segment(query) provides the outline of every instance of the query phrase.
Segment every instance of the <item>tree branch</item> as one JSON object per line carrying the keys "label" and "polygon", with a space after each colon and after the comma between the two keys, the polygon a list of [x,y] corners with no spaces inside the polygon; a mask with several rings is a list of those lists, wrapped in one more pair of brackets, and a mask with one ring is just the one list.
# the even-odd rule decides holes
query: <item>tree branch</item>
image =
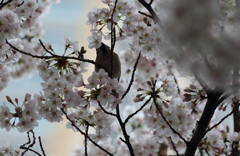
{"label": "tree branch", "polygon": [[122,130],[124,138],[126,139],[124,140],[120,138],[127,146],[129,150],[129,152],[131,156],[135,156],[133,147],[132,146],[130,141],[130,137],[127,133],[125,125],[122,120],[121,118],[119,106],[118,104],[116,108],[116,113],[118,121]]}
{"label": "tree branch", "polygon": [[129,120],[139,112],[151,101],[151,96],[140,108],[133,113],[131,114],[125,119],[124,124],[126,125]]}
{"label": "tree branch", "polygon": [[127,89],[126,90],[122,96],[122,99],[124,99],[124,98],[130,90],[133,83],[135,74],[137,67],[141,54],[141,52],[140,52],[136,61],[134,65],[132,74],[130,82]]}
{"label": "tree branch", "polygon": [[177,156],[180,156],[176,147],[171,137],[169,137],[170,140],[173,147],[173,149],[175,152]]}
{"label": "tree branch", "polygon": [[224,117],[217,123],[210,128],[209,127],[206,131],[206,133],[210,131],[219,125],[226,119],[230,116],[236,111],[237,111],[237,110],[239,106],[240,105],[235,105],[230,113],[228,114]]}
{"label": "tree branch", "polygon": [[[31,130],[27,132],[28,136],[27,134],[28,140],[28,142],[20,146],[20,149],[24,149],[26,151],[22,152],[22,156],[24,156],[24,154],[28,151],[30,151],[40,156],[42,155],[40,154],[36,151],[30,148],[32,147],[36,144],[35,143],[36,138],[34,133],[33,130]],[[33,139],[32,143],[31,144],[30,131],[32,133]],[[24,147],[27,145],[28,145],[28,147]]]}
{"label": "tree branch", "polygon": [[84,141],[85,152],[85,156],[88,156],[88,153],[87,148],[88,150],[87,145],[87,139],[89,138],[85,137],[89,135],[88,134],[89,125],[87,123],[86,131],[85,135],[86,134],[84,137],[85,140]]}
{"label": "tree branch", "polygon": [[184,138],[181,136],[181,134],[176,131],[167,120],[165,116],[164,116],[162,112],[158,106],[158,105],[155,98],[154,97],[153,101],[158,111],[165,122],[174,133],[187,145],[188,143],[188,141]]}
{"label": "tree branch", "polygon": [[[32,149],[30,149],[26,147],[20,147],[20,149],[24,149],[25,150],[30,151],[38,155],[39,156],[43,156],[41,154],[36,151]],[[21,156],[24,156],[25,152],[23,153],[22,154]]]}
{"label": "tree branch", "polygon": [[160,27],[161,28],[162,28],[162,24],[160,23],[162,23],[160,19],[157,15],[155,11],[152,9],[151,5],[153,1],[154,0],[150,0],[152,1],[148,4],[145,0],[138,0],[149,12],[152,16],[152,17],[155,21],[156,22],[157,22]]}
{"label": "tree branch", "polygon": [[206,90],[208,100],[206,104],[203,112],[200,119],[197,123],[197,126],[191,139],[187,145],[187,148],[185,152],[185,156],[192,156],[194,155],[199,144],[202,139],[203,139],[207,132],[207,128],[212,117],[216,109],[219,105],[220,104],[219,99],[223,93],[216,90]]}
{"label": "tree branch", "polygon": [[51,54],[52,56],[55,55],[55,54],[48,50],[40,38],[39,40],[40,44],[44,49],[47,53]]}
{"label": "tree branch", "polygon": [[71,123],[73,127],[77,129],[78,131],[79,132],[92,142],[95,146],[99,148],[107,154],[111,156],[113,156],[113,154],[112,154],[108,151],[102,147],[94,141],[86,134],[78,127],[77,127],[73,121],[72,121],[62,107],[61,110],[66,117]]}
{"label": "tree branch", "polygon": [[99,100],[98,103],[99,106],[105,114],[106,114],[116,117],[116,114],[114,114],[110,112],[109,112],[106,110],[104,108],[101,104]]}
{"label": "tree branch", "polygon": [[151,0],[149,3],[150,6],[153,2],[153,0]]}
{"label": "tree branch", "polygon": [[153,17],[152,16],[145,13],[141,11],[139,11],[137,12],[147,17],[152,19]]}
{"label": "tree branch", "polygon": [[38,137],[41,150],[43,154],[43,156],[46,156],[42,143],[40,135],[39,137]]}
{"label": "tree branch", "polygon": [[99,64],[95,63],[93,60],[85,59],[74,57],[65,56],[61,56],[54,54],[50,54],[53,56],[44,56],[34,55],[27,52],[25,52],[15,47],[10,43],[9,44],[8,40],[6,40],[6,43],[14,50],[22,54],[33,57],[34,58],[46,59],[57,58],[62,58],[76,60],[84,62],[92,63],[90,64],[96,65],[102,68]]}
{"label": "tree branch", "polygon": [[[240,116],[239,105],[239,101],[235,96],[233,100],[234,107],[232,108],[233,116],[234,132],[235,132],[239,133],[240,131]],[[233,143],[233,146],[231,156],[239,156],[240,152],[239,147],[239,141],[233,141],[232,145]]]}
{"label": "tree branch", "polygon": [[116,41],[116,31],[114,26],[115,22],[113,21],[113,17],[115,12],[118,0],[115,0],[114,6],[111,16],[111,60],[110,58],[111,63],[110,61],[111,66],[110,77],[113,78],[113,71],[114,67],[113,58],[113,54]]}
{"label": "tree branch", "polygon": [[3,3],[3,0],[2,1],[0,4],[0,9],[1,9],[7,5],[8,4],[12,2],[14,0],[8,0],[7,2]]}

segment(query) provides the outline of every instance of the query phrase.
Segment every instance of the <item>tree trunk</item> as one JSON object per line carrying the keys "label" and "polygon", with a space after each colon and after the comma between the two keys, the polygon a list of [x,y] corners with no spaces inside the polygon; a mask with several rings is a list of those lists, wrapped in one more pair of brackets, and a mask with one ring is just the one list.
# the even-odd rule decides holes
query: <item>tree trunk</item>
{"label": "tree trunk", "polygon": [[[233,113],[234,130],[234,132],[238,132],[239,133],[240,131],[240,126],[239,128],[240,123],[239,125],[240,119],[240,113],[238,107],[236,108],[237,107],[233,107],[233,109],[236,109]],[[233,149],[231,155],[232,156],[239,156],[240,154],[240,153],[238,149],[239,145],[239,142],[238,141],[234,141],[233,144]]]}
{"label": "tree trunk", "polygon": [[210,121],[211,120],[214,113],[219,104],[219,98],[222,94],[214,90],[207,93],[208,97],[208,100],[205,107],[201,117],[197,124],[195,131],[191,139],[187,145],[187,148],[185,152],[185,156],[194,156],[195,153],[200,142],[204,137],[207,131],[206,131]]}

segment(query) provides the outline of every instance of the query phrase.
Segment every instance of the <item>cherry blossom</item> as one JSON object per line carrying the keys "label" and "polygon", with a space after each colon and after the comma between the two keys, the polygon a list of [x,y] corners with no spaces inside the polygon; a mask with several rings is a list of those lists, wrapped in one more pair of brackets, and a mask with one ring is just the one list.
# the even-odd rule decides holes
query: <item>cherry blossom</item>
{"label": "cherry blossom", "polygon": [[[85,55],[86,51],[84,47],[79,48],[81,43],[68,37],[63,40],[64,48],[61,55],[56,54],[51,43],[36,40],[42,37],[42,28],[39,18],[48,12],[51,4],[55,0],[27,0],[23,2],[18,0],[9,3],[0,9],[0,64],[0,90],[4,89],[11,78],[18,78],[37,70],[42,80],[41,84],[42,90],[38,93],[26,93],[24,100],[20,101],[12,96],[6,96],[6,103],[0,106],[0,127],[8,131],[15,128],[20,132],[28,132],[37,127],[40,120],[44,119],[50,122],[61,122],[65,117],[69,121],[66,127],[84,135],[84,146],[79,148],[73,155],[87,155],[90,150],[92,155],[147,155],[156,156],[165,151],[172,151],[179,155],[185,153],[185,155],[193,155],[197,152],[201,155],[230,155],[239,151],[239,129],[235,128],[232,133],[227,126],[223,126],[223,121],[231,115],[239,114],[239,27],[239,3],[231,0],[203,1],[181,0],[176,2],[169,0],[153,1],[101,0],[105,4],[103,8],[94,7],[87,15],[88,19],[86,23],[91,26],[91,34],[88,38],[89,53],[100,47],[101,43],[105,40],[111,40],[111,48],[119,44],[124,46],[114,49],[120,56],[123,69],[120,83],[117,79],[111,79],[104,70],[94,71],[87,79],[83,79],[88,64],[96,64],[93,60],[89,60]],[[0,155],[20,155],[21,151],[10,146],[0,146]],[[223,111],[224,115],[221,119],[215,118],[217,111]],[[182,87],[181,81],[182,77],[188,80],[187,87]],[[7,1],[2,1],[1,5]]]}

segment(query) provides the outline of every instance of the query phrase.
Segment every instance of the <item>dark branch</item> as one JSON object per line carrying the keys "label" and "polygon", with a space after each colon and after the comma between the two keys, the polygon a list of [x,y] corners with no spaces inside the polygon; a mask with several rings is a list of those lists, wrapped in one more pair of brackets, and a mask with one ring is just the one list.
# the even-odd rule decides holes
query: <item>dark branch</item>
{"label": "dark branch", "polygon": [[33,57],[34,58],[46,59],[57,58],[62,58],[76,60],[84,62],[86,62],[99,66],[101,66],[97,64],[92,60],[85,59],[74,57],[65,56],[61,56],[54,54],[51,55],[53,56],[44,56],[34,55],[27,52],[25,52],[15,47],[10,43],[9,44],[8,40],[6,40],[6,43],[14,50],[22,54]]}
{"label": "dark branch", "polygon": [[138,0],[149,12],[152,16],[152,17],[155,21],[155,23],[156,21],[161,28],[162,28],[161,20],[160,19],[157,15],[156,13],[151,6],[151,5],[153,1],[154,0],[150,0],[152,1],[148,4],[145,0]]}
{"label": "dark branch", "polygon": [[153,2],[153,0],[151,0],[149,3],[150,6]]}
{"label": "dark branch", "polygon": [[42,143],[40,135],[39,137],[39,142],[41,150],[44,156],[46,156]]}
{"label": "dark branch", "polygon": [[137,12],[147,17],[152,19],[153,17],[152,16],[145,13],[141,11],[139,11]]}
{"label": "dark branch", "polygon": [[122,99],[124,99],[124,98],[130,90],[133,83],[135,74],[137,67],[141,54],[141,52],[140,52],[137,59],[133,68],[133,70],[130,82],[127,89],[126,90],[122,96]]}
{"label": "dark branch", "polygon": [[[36,138],[34,132],[31,130],[27,132],[28,134],[28,140],[29,138],[28,142],[23,145],[24,146],[26,146],[28,143],[29,145],[27,148],[22,154],[23,155],[32,147],[36,144],[35,143]],[[31,131],[33,139],[32,144],[31,141],[29,134]]]}
{"label": "dark branch", "polygon": [[[239,105],[239,101],[237,97],[234,97],[232,101],[233,101],[234,107],[232,109],[234,110],[233,115],[233,126],[234,124],[233,128],[234,132],[235,132],[239,133],[240,131],[240,116]],[[239,156],[240,154],[239,145],[239,141],[233,141],[232,143],[232,147],[231,156]],[[236,69],[234,73],[236,73],[237,77],[239,77],[237,73],[238,73],[238,69],[237,71]],[[234,81],[237,82],[237,81],[238,80]]]}
{"label": "dark branch", "polygon": [[151,101],[151,96],[140,108],[133,113],[128,116],[124,122],[124,124],[127,124],[128,121],[139,112]]}
{"label": "dark branch", "polygon": [[77,127],[73,121],[72,121],[62,107],[61,110],[68,120],[69,121],[70,121],[72,126],[77,129],[78,133],[79,132],[92,142],[95,146],[99,148],[107,154],[111,156],[113,156],[113,154],[112,154],[108,151],[102,147],[94,141],[86,134],[78,127]]}
{"label": "dark branch", "polygon": [[119,123],[122,130],[123,135],[125,139],[125,141],[121,138],[120,138],[127,146],[129,150],[129,152],[131,156],[135,156],[133,147],[132,146],[130,141],[130,137],[127,133],[126,129],[126,125],[124,124],[121,118],[120,112],[119,105],[117,105],[116,112],[117,118]]}
{"label": "dark branch", "polygon": [[117,117],[116,116],[116,114],[114,114],[110,112],[109,112],[106,110],[104,108],[101,104],[99,100],[98,103],[98,104],[100,108],[101,108],[104,113],[109,115]]}
{"label": "dark branch", "polygon": [[206,91],[208,100],[206,104],[202,114],[199,121],[198,121],[193,135],[187,146],[187,148],[185,152],[185,156],[190,156],[194,155],[200,142],[204,137],[206,135],[207,129],[208,126],[216,109],[219,105],[221,101],[219,101],[220,97],[224,94],[222,92],[215,89],[213,90],[207,89]]}
{"label": "dark branch", "polygon": [[186,139],[181,136],[181,134],[176,131],[167,120],[165,116],[163,114],[158,105],[156,101],[156,99],[153,99],[155,105],[158,111],[163,119],[169,127],[182,141],[187,145],[188,145],[188,141]]}
{"label": "dark branch", "polygon": [[113,78],[113,71],[114,67],[113,60],[113,54],[116,41],[116,32],[114,24],[115,22],[113,21],[113,17],[115,12],[118,0],[116,0],[114,4],[114,6],[111,16],[111,60],[110,58],[111,63],[110,61],[111,66],[110,77]]}
{"label": "dark branch", "polygon": [[[25,150],[30,151],[38,155],[39,156],[43,156],[41,154],[36,151],[32,149],[30,149],[26,147],[20,147],[20,149],[24,149]],[[22,153],[22,156],[24,156],[25,153]]]}
{"label": "dark branch", "polygon": [[8,0],[7,2],[3,3],[3,0],[2,1],[0,4],[0,9],[1,9],[7,5],[8,4],[12,2],[14,0]]}
{"label": "dark branch", "polygon": [[85,132],[86,135],[84,137],[85,140],[84,141],[85,152],[85,156],[88,156],[88,153],[87,148],[88,150],[87,145],[87,139],[89,138],[85,137],[89,135],[88,134],[89,125],[87,123],[86,130],[86,134]]}
{"label": "dark branch", "polygon": [[[26,151],[22,152],[22,156],[28,151],[30,151],[40,156],[42,155],[40,154],[36,151],[31,149],[31,146],[32,148],[35,144],[35,142],[36,138],[34,133],[33,130],[31,130],[27,132],[28,136],[27,134],[28,139],[27,143],[24,144],[20,146],[20,149],[24,149]],[[30,131],[32,134],[33,140],[31,144]],[[24,147],[27,145],[28,145],[28,147]]]}
{"label": "dark branch", "polygon": [[54,55],[56,54],[54,54],[50,51],[49,51],[41,40],[40,38],[39,40],[40,44],[44,49],[47,53],[51,54],[52,56]]}
{"label": "dark branch", "polygon": [[[224,117],[217,123],[210,128],[206,130],[206,133],[210,131],[214,128],[221,124],[222,122],[230,116],[236,111],[238,110],[239,104],[235,104],[231,112],[229,113]],[[238,122],[239,122],[239,121],[238,120]]]}
{"label": "dark branch", "polygon": [[124,139],[120,137],[119,139],[126,144],[127,144],[125,140],[122,140]]}
{"label": "dark branch", "polygon": [[237,108],[235,106],[236,109],[234,109],[228,114],[224,117],[217,123],[210,128],[206,130],[206,133],[210,131],[219,125],[226,119],[230,116],[232,115],[238,107],[237,105]]}
{"label": "dark branch", "polygon": [[177,156],[180,156],[176,147],[171,137],[168,138],[170,139],[173,149],[175,152]]}

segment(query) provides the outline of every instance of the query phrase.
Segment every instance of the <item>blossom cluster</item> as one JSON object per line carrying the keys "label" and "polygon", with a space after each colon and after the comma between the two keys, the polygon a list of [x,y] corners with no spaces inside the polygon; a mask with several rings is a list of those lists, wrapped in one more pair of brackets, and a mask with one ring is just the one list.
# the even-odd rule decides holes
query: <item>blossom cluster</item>
{"label": "blossom cluster", "polygon": [[37,126],[38,126],[38,124],[37,120],[41,119],[41,117],[39,114],[38,109],[39,111],[39,107],[33,98],[32,100],[30,94],[26,94],[24,102],[20,106],[18,99],[15,99],[13,103],[13,100],[9,97],[7,95],[7,98],[8,102],[14,106],[14,112],[10,111],[9,107],[6,106],[6,104],[2,106],[0,106],[0,117],[1,121],[0,123],[0,127],[5,129],[8,131],[12,128],[16,128],[21,132],[29,131],[30,130]]}
{"label": "blossom cluster", "polygon": [[[89,48],[95,48],[99,47],[103,37],[106,39],[110,39],[111,32],[113,28],[119,31],[116,32],[116,41],[123,40],[129,38],[130,42],[130,47],[135,53],[141,51],[143,56],[144,56],[149,60],[153,59],[153,58],[165,53],[169,50],[168,44],[162,37],[163,35],[157,24],[151,19],[144,16],[139,16],[136,8],[134,2],[130,1],[123,0],[117,2],[115,8],[115,1],[109,1],[105,3],[108,4],[108,8],[94,8],[94,10],[88,13],[88,20],[87,24],[92,25],[92,36],[88,37],[89,44]],[[107,30],[102,29],[106,27]],[[159,47],[162,49],[159,51]]]}
{"label": "blossom cluster", "polygon": [[[240,133],[238,132],[230,132],[229,128],[228,126],[224,127],[221,125],[220,125],[208,132],[204,138],[201,142],[199,146],[199,150],[200,152],[207,151],[211,155],[228,155],[232,152],[233,148],[237,148],[239,151],[239,147],[238,145],[240,141]],[[213,122],[209,124],[212,126],[216,123]]]}
{"label": "blossom cluster", "polygon": [[[96,141],[103,140],[111,134],[111,128],[110,128],[113,118],[108,115],[103,111],[110,111],[115,110],[117,106],[121,103],[121,98],[124,91],[121,85],[119,85],[117,79],[111,79],[106,72],[101,68],[98,73],[93,71],[92,75],[88,78],[88,84],[84,85],[85,88],[91,90],[88,92],[79,91],[78,93],[80,96],[78,105],[73,107],[77,109],[70,109],[69,116],[76,126],[85,130],[88,125],[95,128],[95,134],[89,135]],[[72,127],[69,122],[69,127]],[[91,112],[90,108],[93,110]]]}
{"label": "blossom cluster", "polygon": [[[51,67],[49,62],[41,61],[37,68],[39,69],[40,75],[44,80],[41,84],[43,88],[41,94],[34,94],[33,99],[30,94],[26,94],[25,100],[21,106],[16,98],[14,103],[10,97],[7,97],[8,102],[15,107],[15,113],[11,112],[9,108],[5,105],[1,106],[0,113],[0,120],[1,118],[0,126],[8,131],[12,128],[16,127],[21,132],[28,131],[39,125],[37,121],[43,118],[51,122],[60,122],[63,118],[64,113],[67,113],[72,122],[79,128],[85,130],[87,126],[95,128],[95,134],[88,134],[96,141],[104,139],[108,136],[112,119],[106,114],[103,111],[100,107],[107,111],[115,109],[121,102],[121,98],[124,91],[121,85],[119,85],[117,79],[111,79],[105,71],[101,69],[98,73],[94,72],[88,79],[88,84],[84,84],[81,71],[74,73],[65,71],[59,72],[56,67]],[[89,91],[83,91],[78,87],[85,87]],[[69,124],[69,128],[77,129]]]}
{"label": "blossom cluster", "polygon": [[[180,99],[182,98],[179,98],[175,97],[175,98],[168,102],[167,104],[162,102],[157,103],[157,106],[153,104],[151,109],[146,109],[144,112],[144,119],[145,123],[153,133],[158,139],[157,139],[159,143],[163,143],[169,145],[171,145],[171,139],[174,144],[178,145],[178,150],[179,152],[184,150],[185,148],[183,141],[179,137],[176,133],[172,131],[172,130],[167,123],[171,124],[171,127],[177,131],[182,137],[188,139],[191,137],[191,132],[193,128],[194,130],[195,124],[195,119],[194,115],[191,114],[191,109],[187,109],[187,104]],[[160,115],[156,107],[160,107],[162,115],[166,118],[166,122],[162,117],[159,117]]]}
{"label": "blossom cluster", "polygon": [[[116,35],[117,41],[124,40],[128,40],[130,49],[125,50],[124,54],[134,57],[134,53],[139,53],[139,52],[149,60],[156,59],[161,59],[161,61],[157,61],[156,67],[161,66],[164,59],[173,59],[182,67],[181,70],[186,71],[196,71],[204,77],[207,77],[209,83],[213,85],[225,85],[231,76],[229,74],[229,66],[231,69],[238,66],[239,58],[238,51],[239,31],[236,26],[238,23],[238,15],[234,8],[236,7],[234,0],[197,2],[189,0],[183,0],[177,3],[173,1],[162,0],[152,4],[153,8],[162,21],[154,21],[152,18],[138,12],[138,11],[146,13],[146,9],[134,7],[137,2],[121,0],[117,2],[115,8],[115,1],[103,1],[109,7],[103,8],[96,8],[88,14],[88,24],[92,26],[92,36],[89,37],[89,48],[99,47],[103,37],[108,40],[111,33],[111,24],[113,24],[114,29],[117,30]],[[129,54],[128,50],[133,50],[133,54]],[[203,14],[202,10],[205,10]]]}
{"label": "blossom cluster", "polygon": [[43,14],[47,11],[46,8],[49,8],[51,4],[55,0],[40,1],[32,0],[28,0],[24,1],[18,0],[11,1],[4,0],[1,1],[0,18],[0,31],[1,35],[0,40],[0,65],[2,69],[6,72],[1,72],[0,83],[0,90],[4,89],[7,85],[7,83],[10,77],[19,77],[27,73],[32,72],[36,65],[36,61],[29,57],[21,56],[21,54],[17,52],[12,50],[6,42],[6,40],[15,47],[21,50],[29,50],[28,52],[32,54],[39,53],[39,46],[32,43],[35,38],[40,38],[43,33],[41,24],[38,19]]}
{"label": "blossom cluster", "polygon": [[[119,83],[117,79],[111,79],[103,69],[95,72],[84,82],[83,75],[86,70],[86,64],[84,60],[85,49],[79,50],[78,42],[70,40],[68,37],[65,41],[65,50],[62,56],[56,55],[50,44],[36,45],[31,42],[33,38],[40,36],[38,29],[40,25],[37,20],[49,1],[42,1],[43,8],[34,0],[27,0],[22,3],[17,0],[9,4],[0,11],[0,31],[4,34],[0,39],[0,69],[5,72],[0,73],[0,89],[4,88],[10,77],[20,77],[23,73],[23,69],[27,72],[32,71],[38,63],[37,69],[42,80],[42,92],[33,95],[27,94],[21,105],[17,99],[13,100],[7,96],[8,103],[15,107],[13,111],[5,104],[0,107],[0,127],[9,131],[13,127],[23,132],[33,129],[38,125],[37,121],[44,118],[50,122],[62,122],[64,115],[69,121],[67,127],[79,132],[91,139],[115,155],[129,154],[128,147],[132,146],[135,155],[157,155],[161,146],[183,153],[186,148],[186,144],[194,134],[197,122],[203,110],[202,106],[206,104],[206,99],[210,98],[205,91],[194,82],[184,90],[179,87],[178,78],[188,75],[204,80],[210,89],[219,87],[221,91],[238,83],[238,78],[239,72],[233,73],[238,69],[239,57],[239,31],[237,26],[239,14],[234,11],[235,4],[228,3],[232,0],[210,1],[202,1],[182,0],[177,2],[170,0],[151,1],[153,8],[161,20],[155,18],[145,13],[145,8],[136,8],[134,1],[121,0],[117,1],[111,0],[102,0],[107,8],[96,8],[88,14],[87,24],[92,26],[92,35],[88,39],[90,48],[98,48],[103,38],[108,39],[116,36],[116,41],[124,40],[128,41],[129,48],[122,50],[122,64],[127,66],[127,70],[123,75],[136,71],[131,77],[133,94],[138,93],[131,108],[121,105],[125,91],[120,83],[128,84],[129,79],[124,79]],[[213,118],[197,151],[210,153],[211,155],[230,154],[234,143],[239,143],[240,137],[238,132],[231,133],[219,123],[214,122]],[[5,43],[6,38],[17,50],[29,51],[33,54],[48,56],[38,62],[32,58],[20,55],[17,51],[13,50]],[[105,155],[104,151],[95,147],[92,155]],[[74,155],[82,155],[85,150],[80,149]],[[121,133],[127,133],[130,137],[130,143],[126,143],[128,138]],[[10,72],[7,66],[18,65]],[[178,69],[183,66],[188,73]],[[72,50],[70,54],[66,54],[68,49]],[[226,109],[222,104],[219,109]],[[128,68],[136,65],[136,69]],[[240,92],[234,90],[234,94]],[[137,59],[138,54],[142,55]]]}
{"label": "blossom cluster", "polygon": [[[11,156],[9,155],[16,156],[21,156],[23,151],[19,149],[15,148],[14,148],[11,146],[6,146],[0,145],[0,155],[5,156]],[[29,156],[32,156],[32,154],[27,153],[23,155]]]}
{"label": "blossom cluster", "polygon": [[[141,112],[140,112],[130,120],[127,128],[129,132],[129,134],[131,138],[131,143],[133,147],[134,152],[136,155],[157,156],[159,151],[160,145],[157,141],[157,138],[151,134],[150,130],[144,125],[143,113]],[[99,142],[99,145],[106,149],[110,152],[117,156],[125,155],[129,155],[129,151],[125,143],[118,139],[118,138],[123,137],[121,133],[121,129],[117,122],[113,122],[111,125],[111,132],[112,136],[105,140]],[[88,148],[88,152],[93,154],[94,155],[104,156],[106,153],[97,147],[91,146]],[[127,106],[123,108],[123,118],[125,118],[134,112],[136,108],[133,104],[132,106]],[[72,155],[73,156],[84,155],[84,147],[82,146],[78,146]]]}

